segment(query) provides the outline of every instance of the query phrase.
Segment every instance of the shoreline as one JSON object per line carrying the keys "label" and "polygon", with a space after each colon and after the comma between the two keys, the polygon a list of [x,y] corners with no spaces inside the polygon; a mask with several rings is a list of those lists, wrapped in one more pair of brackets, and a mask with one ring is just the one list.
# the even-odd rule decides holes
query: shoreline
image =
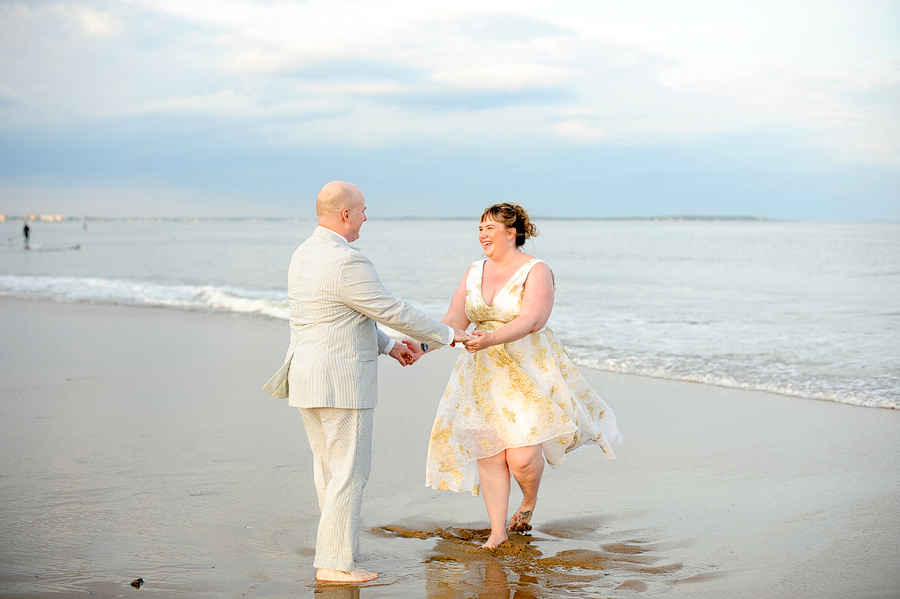
{"label": "shoreline", "polygon": [[[362,566],[383,573],[378,582],[358,589],[366,597],[452,597],[451,591],[526,593],[553,598],[553,588],[578,588],[616,598],[637,593],[701,596],[880,597],[900,593],[900,518],[894,509],[900,494],[900,445],[897,410],[866,410],[847,404],[579,368],[616,414],[625,439],[612,462],[593,449],[576,453],[545,475],[532,538],[522,537],[515,556],[474,551],[467,538],[488,526],[481,498],[424,488],[424,450],[437,403],[458,350],[444,348],[405,370],[388,358],[380,361],[372,472],[363,505]],[[285,321],[236,314],[0,298],[0,322],[3,332],[0,401],[3,491],[0,596],[116,596],[129,592],[131,579],[144,578],[146,591],[183,596],[311,596],[323,593],[311,579],[316,511],[309,452],[298,413],[259,389],[282,362],[289,335]]]}
{"label": "shoreline", "polygon": [[[837,397],[835,393],[816,392],[811,395],[793,390],[790,384],[786,385],[790,390],[782,390],[767,388],[755,388],[749,383],[736,383],[724,376],[725,382],[716,382],[720,377],[708,376],[706,380],[698,380],[690,376],[676,374],[660,376],[645,373],[603,369],[590,364],[590,360],[576,356],[572,360],[578,367],[597,372],[703,385],[738,391],[761,392],[784,397],[841,404],[861,408],[900,410],[900,407],[883,398],[872,400],[861,399],[854,395],[845,398]],[[287,323],[286,307],[273,308],[270,304],[261,308],[255,307],[250,312],[245,308],[248,303],[263,302],[268,300],[240,300],[244,310],[238,310],[233,307],[211,307],[205,304],[199,304],[192,306],[185,305],[174,307],[163,301],[156,299],[157,303],[95,301],[82,299],[62,299],[46,297],[31,297],[20,295],[0,295],[0,300],[13,300],[47,302],[58,304],[81,304],[113,307],[163,309],[192,313],[204,312],[218,315],[257,318]],[[387,327],[381,328],[395,339],[403,339],[402,334]],[[178,286],[182,289],[186,286]]]}

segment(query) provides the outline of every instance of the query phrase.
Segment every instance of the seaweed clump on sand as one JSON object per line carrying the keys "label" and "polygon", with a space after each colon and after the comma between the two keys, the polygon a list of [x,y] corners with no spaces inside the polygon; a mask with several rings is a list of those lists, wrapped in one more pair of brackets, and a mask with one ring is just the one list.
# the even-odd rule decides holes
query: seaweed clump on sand
{"label": "seaweed clump on sand", "polygon": [[483,549],[479,546],[488,540],[490,529],[474,529],[438,528],[428,531],[414,529],[393,525],[389,525],[379,528],[382,532],[390,536],[398,536],[404,538],[426,539],[435,537],[451,543],[455,543],[460,545],[459,549],[469,552],[488,552],[496,556],[540,556],[541,552],[530,545],[531,538],[512,534],[508,540],[495,549]]}

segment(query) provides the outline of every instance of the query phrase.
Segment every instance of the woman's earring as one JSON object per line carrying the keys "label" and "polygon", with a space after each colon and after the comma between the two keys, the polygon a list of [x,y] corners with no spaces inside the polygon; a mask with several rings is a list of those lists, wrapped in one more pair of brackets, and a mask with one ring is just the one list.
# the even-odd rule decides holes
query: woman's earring
{"label": "woman's earring", "polygon": [[512,239],[509,239],[508,237],[508,247],[512,248],[513,246],[513,244]]}

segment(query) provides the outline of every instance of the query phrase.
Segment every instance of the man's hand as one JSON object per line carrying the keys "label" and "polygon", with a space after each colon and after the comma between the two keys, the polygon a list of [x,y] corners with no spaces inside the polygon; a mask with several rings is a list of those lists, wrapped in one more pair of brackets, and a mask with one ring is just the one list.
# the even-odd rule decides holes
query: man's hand
{"label": "man's hand", "polygon": [[473,338],[463,330],[459,329],[454,329],[454,338],[450,345],[455,348],[455,344],[459,342],[464,342],[468,341]]}
{"label": "man's hand", "polygon": [[[425,350],[422,343],[416,341],[406,340],[401,341],[409,350],[412,354],[413,358],[410,364],[415,363],[425,352]],[[426,348],[429,346],[425,345],[424,347]]]}
{"label": "man's hand", "polygon": [[403,343],[395,343],[389,354],[392,357],[398,361],[403,367],[413,363],[416,358],[410,350],[408,346]]}

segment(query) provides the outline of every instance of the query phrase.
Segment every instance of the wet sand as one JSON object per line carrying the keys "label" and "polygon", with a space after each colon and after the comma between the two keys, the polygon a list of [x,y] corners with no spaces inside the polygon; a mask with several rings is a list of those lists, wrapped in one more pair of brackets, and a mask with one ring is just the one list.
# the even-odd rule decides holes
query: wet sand
{"label": "wet sand", "polygon": [[[432,419],[457,349],[442,349],[408,369],[381,358],[373,467],[363,510],[362,566],[381,573],[381,579],[358,588],[315,584],[312,563],[317,512],[309,452],[299,413],[258,389],[281,363],[288,340],[287,323],[252,317],[0,298],[0,596],[69,596],[246,597],[483,598],[683,596],[696,597],[887,597],[900,596],[900,413],[716,387],[581,370],[617,414],[625,440],[613,462],[594,449],[570,455],[559,469],[546,471],[531,536],[516,535],[501,549],[490,553],[476,548],[488,525],[481,498],[424,488],[424,456]],[[145,581],[139,592],[129,584],[139,577]]]}

